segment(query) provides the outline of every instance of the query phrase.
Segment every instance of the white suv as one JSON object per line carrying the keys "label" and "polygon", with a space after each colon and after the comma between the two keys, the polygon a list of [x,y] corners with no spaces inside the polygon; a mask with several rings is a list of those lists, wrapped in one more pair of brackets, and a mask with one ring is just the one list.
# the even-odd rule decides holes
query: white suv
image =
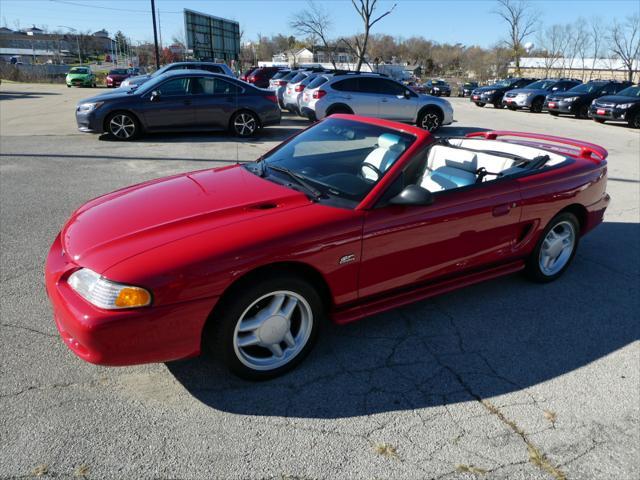
{"label": "white suv", "polygon": [[447,125],[453,123],[453,109],[450,103],[444,99],[427,95],[418,94],[406,86],[388,77],[378,74],[356,73],[346,73],[335,75],[319,88],[313,92],[315,103],[311,102],[306,112],[309,118],[318,120],[335,113],[348,113],[416,124],[420,127],[433,132],[443,125]]}

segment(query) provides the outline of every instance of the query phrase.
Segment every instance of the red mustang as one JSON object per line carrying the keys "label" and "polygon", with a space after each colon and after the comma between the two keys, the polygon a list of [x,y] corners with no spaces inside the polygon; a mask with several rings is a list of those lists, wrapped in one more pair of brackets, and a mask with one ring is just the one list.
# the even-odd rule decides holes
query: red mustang
{"label": "red mustang", "polygon": [[486,132],[439,141],[422,129],[389,121],[336,114],[299,133],[252,163],[176,175],[125,188],[88,202],[74,213],[54,242],[46,262],[46,285],[59,331],[69,347],[84,360],[102,365],[123,365],[174,360],[199,354],[203,343],[236,374],[253,379],[271,378],[293,367],[309,352],[321,323],[327,317],[340,324],[488,279],[522,270],[539,282],[556,280],[572,262],[580,238],[600,223],[610,199],[606,192],[606,150],[595,145],[559,137],[511,132]]}

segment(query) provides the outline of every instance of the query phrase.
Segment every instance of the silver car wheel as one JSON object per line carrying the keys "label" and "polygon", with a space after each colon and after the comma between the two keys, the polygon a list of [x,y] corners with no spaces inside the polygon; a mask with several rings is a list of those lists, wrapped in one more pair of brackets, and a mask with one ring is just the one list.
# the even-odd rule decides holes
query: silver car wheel
{"label": "silver car wheel", "polygon": [[111,119],[109,123],[109,130],[115,137],[123,139],[129,139],[134,135],[136,127],[134,120],[128,116],[124,114],[118,114]]}
{"label": "silver car wheel", "polygon": [[254,133],[257,127],[257,123],[255,118],[251,114],[247,113],[241,113],[237,115],[234,121],[234,126],[235,130],[238,134],[242,136],[246,136],[250,135]]}
{"label": "silver car wheel", "polygon": [[241,362],[250,369],[265,371],[275,369],[287,364],[303,350],[311,335],[314,320],[311,308],[305,298],[295,292],[282,290],[269,293],[255,300],[242,314],[237,322],[233,337],[235,355]]}
{"label": "silver car wheel", "polygon": [[434,131],[438,129],[440,125],[440,119],[437,113],[430,112],[424,115],[421,122],[421,128],[425,129],[429,131]]}
{"label": "silver car wheel", "polygon": [[558,273],[568,262],[571,258],[575,245],[576,234],[574,225],[567,221],[562,221],[554,226],[547,234],[541,246],[539,257],[539,263],[540,271],[546,276],[552,276]]}

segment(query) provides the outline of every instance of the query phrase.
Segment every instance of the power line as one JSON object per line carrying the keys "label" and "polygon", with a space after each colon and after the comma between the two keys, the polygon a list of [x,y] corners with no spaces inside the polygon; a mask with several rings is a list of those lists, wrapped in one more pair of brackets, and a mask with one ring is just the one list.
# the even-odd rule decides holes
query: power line
{"label": "power line", "polygon": [[[89,8],[93,8],[106,10],[127,12],[134,13],[143,13],[147,14],[150,12],[147,10],[125,9],[121,8],[109,7],[98,5],[90,5],[71,1],[67,0],[50,0],[51,2],[71,5]],[[169,14],[183,14],[183,12],[175,11],[164,11],[163,9],[162,13]]]}

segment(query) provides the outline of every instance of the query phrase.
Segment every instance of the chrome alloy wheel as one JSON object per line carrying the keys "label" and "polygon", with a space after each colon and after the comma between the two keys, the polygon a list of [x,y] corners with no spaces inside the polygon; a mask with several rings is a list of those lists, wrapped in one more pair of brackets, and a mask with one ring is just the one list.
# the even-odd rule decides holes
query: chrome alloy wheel
{"label": "chrome alloy wheel", "polygon": [[254,370],[273,370],[288,363],[303,350],[308,341],[311,334],[314,320],[310,305],[302,296],[294,292],[282,290],[269,293],[257,299],[242,313],[234,331],[233,340],[234,351],[238,359],[246,366]]}
{"label": "chrome alloy wheel", "polygon": [[567,263],[571,258],[575,246],[576,234],[574,225],[567,221],[562,221],[554,226],[547,234],[541,246],[539,257],[539,266],[542,273],[547,276],[552,276],[559,272]]}
{"label": "chrome alloy wheel", "polygon": [[436,130],[440,125],[440,119],[437,113],[430,112],[424,115],[421,122],[421,128],[425,129],[431,132]]}
{"label": "chrome alloy wheel", "polygon": [[109,130],[115,137],[123,139],[129,139],[134,135],[136,127],[135,123],[133,119],[127,115],[123,114],[117,114],[110,120],[109,125]]}
{"label": "chrome alloy wheel", "polygon": [[234,128],[237,133],[242,136],[248,136],[254,133],[257,127],[257,123],[255,118],[251,114],[247,113],[241,113],[235,117],[234,122]]}

